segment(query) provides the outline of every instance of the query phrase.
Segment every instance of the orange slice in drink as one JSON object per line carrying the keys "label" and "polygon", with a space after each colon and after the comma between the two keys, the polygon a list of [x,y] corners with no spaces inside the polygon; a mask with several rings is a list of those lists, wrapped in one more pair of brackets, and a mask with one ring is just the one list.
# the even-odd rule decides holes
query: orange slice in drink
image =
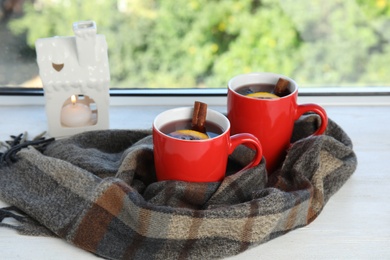
{"label": "orange slice in drink", "polygon": [[246,96],[260,99],[276,99],[280,97],[276,95],[268,92],[254,92],[256,93],[251,93],[246,95]]}
{"label": "orange slice in drink", "polygon": [[178,130],[171,133],[169,135],[175,138],[181,139],[184,140],[204,140],[209,138],[207,134],[197,131],[193,130],[185,129],[181,130]]}

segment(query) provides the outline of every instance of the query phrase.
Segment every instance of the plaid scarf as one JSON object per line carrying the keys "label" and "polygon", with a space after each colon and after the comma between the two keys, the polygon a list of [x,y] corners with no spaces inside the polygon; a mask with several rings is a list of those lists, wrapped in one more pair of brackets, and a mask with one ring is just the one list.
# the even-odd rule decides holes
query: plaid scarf
{"label": "plaid scarf", "polygon": [[[76,246],[108,259],[211,259],[232,256],[310,223],[318,216],[331,196],[343,185],[355,170],[357,162],[350,139],[336,123],[330,120],[325,134],[321,136],[306,137],[317,128],[319,119],[311,114],[297,121],[292,139],[293,143],[281,168],[267,177],[264,160],[257,167],[237,173],[238,169],[250,161],[254,152],[244,146],[239,146],[229,159],[226,177],[222,182],[208,183],[193,183],[174,181],[157,182],[154,168],[151,130],[110,130],[86,132],[64,139],[49,142],[38,147],[37,142],[14,149],[11,156],[2,155],[3,161],[0,167],[0,198],[13,207],[0,209],[0,225],[16,229],[23,235],[55,235]],[[21,224],[15,227],[1,222],[4,217],[15,217]]]}

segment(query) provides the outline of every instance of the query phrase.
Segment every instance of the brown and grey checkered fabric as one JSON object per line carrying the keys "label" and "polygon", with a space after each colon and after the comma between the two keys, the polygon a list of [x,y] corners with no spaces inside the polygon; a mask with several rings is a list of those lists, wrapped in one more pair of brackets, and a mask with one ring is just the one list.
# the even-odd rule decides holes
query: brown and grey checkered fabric
{"label": "brown and grey checkered fabric", "polygon": [[112,130],[88,132],[52,142],[42,149],[31,146],[21,149],[15,156],[15,160],[0,165],[0,198],[24,213],[23,215],[11,213],[11,208],[0,210],[0,217],[13,216],[20,221],[20,226],[11,226],[4,223],[0,225],[17,229],[21,234],[53,234],[76,246],[108,259],[217,259],[237,254],[295,229],[309,224],[318,216],[331,196],[343,185],[355,170],[357,162],[350,139],[338,125],[331,120],[324,136],[304,138],[314,130],[318,124],[316,116],[306,116],[296,123],[293,138],[294,142],[281,169],[267,177],[264,160],[259,166],[236,174],[239,168],[250,160],[254,152],[243,146],[239,147],[230,158],[226,178],[221,183],[190,183],[174,181],[156,182],[153,159],[153,150],[151,132],[142,130]]}

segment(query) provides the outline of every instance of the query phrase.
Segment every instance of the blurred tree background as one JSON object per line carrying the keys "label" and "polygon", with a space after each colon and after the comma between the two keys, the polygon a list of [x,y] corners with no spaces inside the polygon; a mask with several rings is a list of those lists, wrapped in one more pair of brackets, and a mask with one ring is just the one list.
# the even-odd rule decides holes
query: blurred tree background
{"label": "blurred tree background", "polygon": [[16,35],[25,35],[28,46],[33,50],[36,39],[59,35],[63,36],[72,35],[72,23],[76,21],[95,20],[99,33],[105,35],[108,41],[112,87],[139,88],[216,88],[225,87],[229,79],[237,74],[261,71],[277,72],[292,77],[302,86],[308,87],[319,86],[388,86],[390,81],[390,73],[388,64],[390,59],[390,0],[278,0],[189,0],[185,1],[169,0],[97,0],[93,1],[71,0],[36,0],[23,2],[23,16],[9,22],[9,29]]}

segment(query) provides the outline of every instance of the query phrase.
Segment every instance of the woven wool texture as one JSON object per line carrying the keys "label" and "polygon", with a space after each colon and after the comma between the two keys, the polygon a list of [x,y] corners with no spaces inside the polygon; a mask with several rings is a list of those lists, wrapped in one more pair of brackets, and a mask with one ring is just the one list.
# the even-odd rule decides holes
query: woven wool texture
{"label": "woven wool texture", "polygon": [[55,235],[76,246],[108,259],[217,259],[237,254],[300,227],[307,225],[318,216],[331,196],[342,186],[356,169],[357,161],[350,138],[336,123],[330,120],[325,135],[305,138],[318,126],[318,117],[306,116],[297,121],[292,139],[293,143],[281,168],[267,177],[264,159],[258,167],[236,173],[252,159],[253,151],[241,145],[230,157],[226,177],[221,183],[192,183],[173,181],[156,182],[154,167],[151,130],[109,130],[88,132],[52,142],[41,152],[33,147],[24,148],[16,154],[16,162],[0,165],[0,198],[24,212],[25,216],[16,218],[22,223],[18,226],[0,225],[17,229],[20,233],[30,235]]}

